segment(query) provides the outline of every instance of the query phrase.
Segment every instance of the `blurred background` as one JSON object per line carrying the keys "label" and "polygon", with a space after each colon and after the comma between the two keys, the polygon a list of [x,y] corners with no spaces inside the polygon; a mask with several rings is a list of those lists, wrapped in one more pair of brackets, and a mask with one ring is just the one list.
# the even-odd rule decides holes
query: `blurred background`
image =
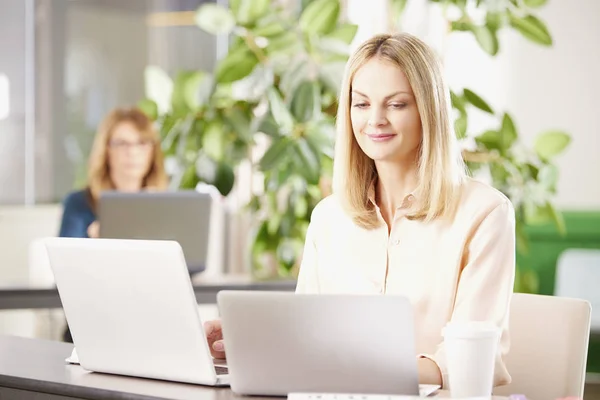
{"label": "blurred background", "polygon": [[[375,33],[404,31],[415,34],[435,48],[443,62],[451,90],[456,133],[472,174],[505,192],[517,209],[518,261],[516,291],[580,297],[600,305],[600,125],[600,0],[157,0],[0,0],[0,287],[52,286],[52,281],[36,265],[32,244],[39,238],[58,234],[64,196],[86,186],[89,153],[100,122],[116,106],[138,106],[150,117],[160,133],[170,190],[193,189],[205,183],[218,189],[220,226],[211,228],[220,238],[217,258],[206,273],[248,275],[259,280],[294,279],[311,210],[329,192],[336,98],[345,60],[358,44]],[[39,329],[40,312],[0,310],[0,332],[33,337],[56,338],[60,329]],[[600,373],[600,343],[593,334],[600,331],[600,319],[594,311],[588,364],[589,398],[600,397],[595,373]]]}

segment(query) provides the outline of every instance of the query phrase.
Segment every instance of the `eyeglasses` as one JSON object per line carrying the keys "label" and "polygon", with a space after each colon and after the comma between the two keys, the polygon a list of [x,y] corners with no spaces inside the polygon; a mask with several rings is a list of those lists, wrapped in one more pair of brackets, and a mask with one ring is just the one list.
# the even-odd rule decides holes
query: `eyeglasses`
{"label": "eyeglasses", "polygon": [[139,141],[133,142],[128,141],[119,139],[109,140],[108,146],[116,150],[124,150],[134,148],[138,148],[143,150],[151,148],[154,144],[153,140],[144,139]]}

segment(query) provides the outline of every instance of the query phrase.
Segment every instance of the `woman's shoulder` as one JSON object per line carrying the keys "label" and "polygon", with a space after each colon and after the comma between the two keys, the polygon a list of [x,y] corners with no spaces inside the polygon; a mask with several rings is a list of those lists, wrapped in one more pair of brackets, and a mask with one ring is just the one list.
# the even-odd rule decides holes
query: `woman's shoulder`
{"label": "woman's shoulder", "polygon": [[513,208],[511,200],[503,193],[489,184],[477,179],[469,177],[464,183],[462,195],[461,208],[479,212],[484,214],[488,214],[492,211],[500,206],[504,208],[508,211],[512,212]]}
{"label": "woman's shoulder", "polygon": [[74,191],[70,193],[64,198],[63,203],[64,208],[91,210],[89,199],[89,192],[86,188],[82,190]]}
{"label": "woman's shoulder", "polygon": [[336,194],[332,194],[320,200],[314,208],[311,215],[310,222],[314,229],[321,231],[328,231],[334,227],[339,227],[341,226],[349,228],[355,224],[345,211],[341,202]]}
{"label": "woman's shoulder", "polygon": [[311,221],[320,222],[320,221],[329,220],[333,218],[338,218],[344,215],[341,203],[335,194],[332,194],[320,200],[314,208],[311,217]]}

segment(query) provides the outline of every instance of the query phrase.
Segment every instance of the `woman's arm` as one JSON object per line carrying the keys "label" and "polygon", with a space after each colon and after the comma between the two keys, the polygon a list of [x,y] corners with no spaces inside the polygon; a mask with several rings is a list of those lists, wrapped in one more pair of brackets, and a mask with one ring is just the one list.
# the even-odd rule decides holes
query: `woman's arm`
{"label": "woman's arm", "polygon": [[89,208],[85,202],[85,199],[80,192],[76,192],[67,196],[63,204],[63,211],[59,234],[60,237],[88,238],[87,230],[90,223]]}
{"label": "woman's arm", "polygon": [[[486,216],[467,242],[465,250],[465,260],[458,284],[451,321],[490,321],[503,330],[497,353],[494,377],[494,386],[509,384],[511,379],[502,359],[509,349],[508,322],[510,302],[513,291],[515,272],[515,221],[514,210],[510,201],[506,200],[497,206]],[[447,385],[447,373],[444,346],[442,342],[434,355],[421,355],[437,365],[445,388]],[[424,361],[420,361],[420,376],[422,383],[429,383],[434,375]]]}
{"label": "woman's arm", "polygon": [[314,236],[315,222],[311,221],[307,230],[301,264],[296,287],[296,293],[320,293],[317,269],[317,251]]}

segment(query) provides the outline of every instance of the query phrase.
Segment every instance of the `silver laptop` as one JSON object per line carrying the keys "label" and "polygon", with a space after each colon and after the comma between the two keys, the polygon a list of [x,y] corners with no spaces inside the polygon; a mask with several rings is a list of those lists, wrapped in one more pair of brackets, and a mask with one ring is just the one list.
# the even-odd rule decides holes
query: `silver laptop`
{"label": "silver laptop", "polygon": [[183,249],[189,272],[193,274],[205,270],[208,257],[210,224],[210,220],[212,205],[212,198],[210,193],[201,193],[196,191],[148,192],[128,193],[112,191],[102,192],[98,205],[98,218],[100,225],[100,238],[156,240],[173,240],[179,242]]}
{"label": "silver laptop", "polygon": [[412,308],[407,298],[393,296],[339,295],[314,295],[287,293],[247,291],[220,291],[217,298],[222,319],[227,361],[231,376],[231,387],[234,392],[244,395],[265,395],[284,396],[295,392],[406,395],[428,395],[438,389],[436,385],[419,385],[416,358]]}
{"label": "silver laptop", "polygon": [[106,239],[48,238],[45,242],[51,266],[81,367],[91,371],[215,386],[227,385],[229,379],[226,368],[215,365],[209,350],[193,289],[180,245],[172,241],[153,241]]}

